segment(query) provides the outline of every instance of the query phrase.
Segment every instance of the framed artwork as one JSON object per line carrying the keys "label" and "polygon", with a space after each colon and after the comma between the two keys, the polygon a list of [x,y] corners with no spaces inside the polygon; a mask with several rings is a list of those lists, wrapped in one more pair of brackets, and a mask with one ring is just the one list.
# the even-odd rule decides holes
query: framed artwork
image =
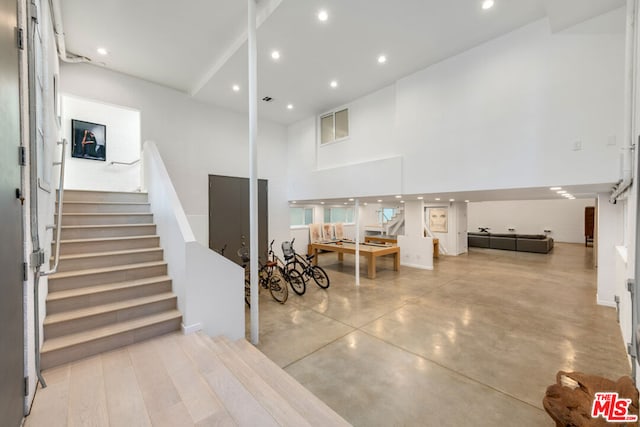
{"label": "framed artwork", "polygon": [[322,238],[321,224],[315,223],[309,225],[310,237],[310,242],[313,243],[321,242]]}
{"label": "framed artwork", "polygon": [[341,240],[345,238],[344,233],[344,227],[343,223],[335,223],[335,237],[337,240]]}
{"label": "framed artwork", "polygon": [[448,233],[448,208],[430,208],[428,212],[429,218],[429,227],[432,232]]}
{"label": "framed artwork", "polygon": [[322,225],[323,239],[326,240],[333,240],[333,224],[324,224]]}
{"label": "framed artwork", "polygon": [[72,119],[72,157],[96,160],[106,161],[106,127],[105,125]]}

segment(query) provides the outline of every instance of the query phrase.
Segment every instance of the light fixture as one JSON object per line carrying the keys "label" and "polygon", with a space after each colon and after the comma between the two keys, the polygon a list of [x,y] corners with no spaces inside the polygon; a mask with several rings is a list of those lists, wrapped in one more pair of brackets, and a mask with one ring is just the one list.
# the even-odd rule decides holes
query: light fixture
{"label": "light fixture", "polygon": [[297,203],[297,201],[293,201],[290,203],[295,204]]}
{"label": "light fixture", "polygon": [[328,17],[328,12],[324,10],[320,10],[322,11],[319,11],[317,17],[319,21],[323,22],[327,21]]}
{"label": "light fixture", "polygon": [[400,203],[405,203],[405,201],[403,200],[401,200]]}
{"label": "light fixture", "polygon": [[417,198],[418,200],[422,200],[425,198],[422,196],[418,196]]}
{"label": "light fixture", "polygon": [[347,205],[349,203],[345,202],[344,201],[344,205]]}
{"label": "light fixture", "polygon": [[273,50],[271,54],[272,59],[276,60],[280,59],[280,52],[276,50]]}
{"label": "light fixture", "polygon": [[383,200],[380,199],[376,201],[379,203],[382,203]]}
{"label": "light fixture", "polygon": [[322,205],[324,205],[326,203],[322,201],[322,202],[319,203]]}
{"label": "light fixture", "polygon": [[556,192],[559,194],[565,194],[568,192],[565,190],[560,190]]}
{"label": "light fixture", "polygon": [[338,84],[339,83],[335,80],[334,80],[330,82],[330,87],[333,88],[337,88]]}
{"label": "light fixture", "polygon": [[377,63],[383,64],[387,62],[387,57],[384,55],[380,55],[377,60],[379,62]]}
{"label": "light fixture", "polygon": [[240,89],[239,85],[236,84],[232,86],[232,89],[234,92],[238,92]]}
{"label": "light fixture", "polygon": [[567,193],[566,194],[562,194],[563,197],[568,197],[566,198],[573,197],[571,194]]}
{"label": "light fixture", "polygon": [[440,201],[442,199],[438,198],[435,198],[436,201]]}
{"label": "light fixture", "polygon": [[367,206],[369,204],[366,202],[365,201],[364,206]]}
{"label": "light fixture", "polygon": [[470,201],[469,200],[465,200],[465,203],[469,203]]}
{"label": "light fixture", "polygon": [[293,104],[288,104],[287,107],[287,109],[292,110],[294,108]]}
{"label": "light fixture", "polygon": [[397,195],[396,194],[395,198],[399,199],[403,197],[401,195]]}
{"label": "light fixture", "polygon": [[455,202],[455,199],[449,199],[449,202]]}
{"label": "light fixture", "polygon": [[100,48],[97,48],[97,53],[104,56],[108,55],[108,50],[102,47],[98,47]]}
{"label": "light fixture", "polygon": [[483,10],[487,10],[493,7],[495,2],[493,1],[495,0],[484,0],[482,3],[482,8]]}
{"label": "light fixture", "polygon": [[550,190],[555,191],[560,190],[563,188],[561,187],[550,187]]}
{"label": "light fixture", "polygon": [[352,202],[355,200],[352,198],[347,199],[351,202]]}

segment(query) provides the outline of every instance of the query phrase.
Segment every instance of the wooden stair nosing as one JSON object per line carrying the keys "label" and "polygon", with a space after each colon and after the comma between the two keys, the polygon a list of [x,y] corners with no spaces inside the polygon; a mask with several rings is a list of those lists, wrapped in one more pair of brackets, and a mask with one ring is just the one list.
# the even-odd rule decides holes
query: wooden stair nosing
{"label": "wooden stair nosing", "polygon": [[[294,408],[314,425],[333,426],[349,426],[351,425],[325,403],[257,349],[243,338],[233,342],[229,342],[229,345],[237,349],[238,356],[257,369],[253,369],[268,382],[279,393],[285,395],[293,395],[297,397],[291,403]],[[224,336],[223,339],[228,341]]]}
{"label": "wooden stair nosing", "polygon": [[294,426],[312,426],[290,403],[286,396],[284,396],[275,391],[257,372],[236,354],[234,350],[222,342],[216,343],[208,337],[201,337],[211,349],[212,346],[217,356],[222,362],[254,397],[271,415],[280,425],[285,426],[289,425]]}
{"label": "wooden stair nosing", "polygon": [[41,351],[43,355],[75,346],[88,343],[100,339],[131,331],[155,324],[179,319],[183,316],[177,309],[142,317],[90,330],[51,339],[44,342]]}
{"label": "wooden stair nosing", "polygon": [[[141,223],[139,224],[113,224],[91,225],[65,225],[61,226],[61,231],[75,229],[90,229],[94,228],[97,229],[120,228],[146,227],[157,226],[153,223]],[[63,242],[63,240],[60,241]]]}
{"label": "wooden stair nosing", "polygon": [[153,261],[151,262],[138,263],[130,264],[126,264],[108,267],[104,267],[82,270],[76,270],[56,273],[50,276],[49,275],[49,280],[59,280],[69,278],[93,275],[114,272],[121,272],[121,271],[153,267],[167,266],[166,261]]}
{"label": "wooden stair nosing", "polygon": [[[80,205],[93,205],[91,204],[100,205],[147,205],[151,206],[149,202],[145,202],[123,201],[89,201],[85,200],[81,201],[70,201],[64,200],[62,205],[73,205],[71,204]],[[56,203],[57,205],[57,200]]]}
{"label": "wooden stair nosing", "polygon": [[142,306],[159,302],[167,301],[172,299],[177,300],[177,296],[172,292],[166,292],[150,296],[128,299],[124,301],[105,304],[69,311],[60,312],[55,314],[47,315],[43,323],[45,327],[62,323],[113,312]]}
{"label": "wooden stair nosing", "polygon": [[117,282],[107,284],[97,285],[52,292],[49,292],[47,296],[47,302],[52,301],[57,301],[65,299],[114,291],[141,286],[151,285],[157,283],[171,281],[171,278],[167,275],[162,276],[156,276],[148,278]]}
{"label": "wooden stair nosing", "polygon": [[[126,236],[102,237],[95,238],[75,239],[60,240],[61,245],[67,243],[67,244],[80,243],[89,243],[105,241],[114,241],[131,240],[152,239],[159,238],[159,235],[153,234],[155,235]],[[56,240],[52,241],[52,245],[56,245]]]}
{"label": "wooden stair nosing", "polygon": [[[68,261],[73,260],[90,258],[97,257],[104,257],[122,255],[129,255],[142,254],[152,252],[161,252],[164,250],[160,247],[154,247],[150,248],[139,248],[116,251],[96,252],[78,254],[60,255],[59,260],[62,261]],[[52,255],[51,260],[55,259]]]}

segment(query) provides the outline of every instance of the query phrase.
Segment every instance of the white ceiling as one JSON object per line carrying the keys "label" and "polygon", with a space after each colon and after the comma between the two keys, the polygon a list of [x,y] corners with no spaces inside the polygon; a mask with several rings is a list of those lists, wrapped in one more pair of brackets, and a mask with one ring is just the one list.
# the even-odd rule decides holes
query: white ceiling
{"label": "white ceiling", "polygon": [[[287,125],[344,104],[388,85],[400,78],[534,21],[547,17],[552,31],[558,31],[624,5],[626,0],[495,0],[495,7],[487,11],[482,10],[480,0],[259,0],[258,5],[258,95],[273,97],[272,103],[259,102],[259,117]],[[91,58],[104,67],[179,90],[204,102],[241,112],[247,112],[247,0],[196,0],[182,1],[160,0],[61,0],[66,47],[69,52]],[[426,201],[443,200],[533,200],[559,197],[545,188],[537,188],[449,194],[403,195],[408,199],[423,195]],[[611,184],[568,188],[577,197],[595,197],[595,192],[610,192]],[[317,13],[322,9],[330,13],[327,22],[318,22]],[[376,62],[379,54],[385,54],[389,60],[383,66]],[[282,54],[279,61],[272,60],[270,54],[275,48]],[[102,57],[95,52],[98,47],[105,47],[110,54]],[[335,79],[340,83],[338,88],[330,89],[329,82]],[[230,89],[235,83],[242,87],[238,93]],[[392,194],[382,200],[396,201]],[[291,111],[285,107],[290,103],[295,106]],[[375,202],[378,197],[361,201]]]}
{"label": "white ceiling", "polygon": [[[481,10],[481,0],[261,0],[258,4],[259,21],[258,40],[258,96],[271,96],[275,101],[259,104],[259,117],[286,124],[323,112],[381,88],[404,76],[548,15],[552,29],[558,30],[623,5],[625,0],[496,0],[495,7],[487,11]],[[67,50],[91,58],[109,68],[185,92],[204,102],[243,112],[247,110],[246,0],[191,0],[182,2],[166,0],[61,0]],[[329,18],[324,24],[315,17],[320,9],[328,10]],[[269,55],[274,48],[280,51],[281,59],[275,63]],[[386,54],[389,62],[380,66],[376,60],[379,54]],[[95,53],[98,47],[106,48],[110,55],[103,57]],[[329,82],[334,79],[340,83],[337,89],[329,89]],[[230,89],[236,83],[242,88],[237,94]],[[294,104],[294,110],[286,110],[287,103]]]}

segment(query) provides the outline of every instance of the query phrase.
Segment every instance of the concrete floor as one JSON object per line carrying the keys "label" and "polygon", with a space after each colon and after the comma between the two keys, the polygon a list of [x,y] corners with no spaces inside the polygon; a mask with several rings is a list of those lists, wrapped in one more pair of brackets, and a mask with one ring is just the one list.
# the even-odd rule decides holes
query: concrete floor
{"label": "concrete floor", "polygon": [[269,357],[355,426],[503,426],[555,426],[541,406],[546,387],[554,382],[557,370],[580,371],[616,379],[630,371],[614,309],[597,306],[593,249],[571,244],[557,244],[552,253],[545,255],[473,248],[468,255],[439,258],[432,272],[402,267],[400,272],[393,271],[391,260],[379,259],[377,279],[366,279],[366,268],[361,268],[361,287],[355,288],[353,256],[345,256],[344,264],[338,263],[335,254],[321,254],[320,263],[329,273],[332,285],[326,291],[310,283],[306,294],[300,297],[291,292],[286,305],[275,303],[266,292],[262,292],[260,314],[261,341],[258,347]]}

